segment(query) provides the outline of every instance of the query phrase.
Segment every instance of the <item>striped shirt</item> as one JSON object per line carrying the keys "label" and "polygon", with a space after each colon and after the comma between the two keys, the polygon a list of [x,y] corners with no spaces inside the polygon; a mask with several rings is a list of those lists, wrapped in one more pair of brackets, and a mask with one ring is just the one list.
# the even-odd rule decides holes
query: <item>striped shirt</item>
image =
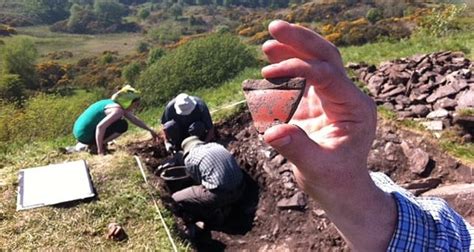
{"label": "striped shirt", "polygon": [[225,190],[230,191],[234,190],[240,186],[243,178],[243,174],[235,159],[230,152],[221,145],[216,143],[207,143],[203,144],[199,144],[194,147],[185,158],[185,164],[189,173],[194,180],[201,184],[209,190],[214,189]]}
{"label": "striped shirt", "polygon": [[433,197],[416,197],[404,189],[398,186],[383,173],[374,172],[370,175],[377,186],[387,193],[391,193],[397,204],[398,218],[398,222],[387,251],[474,251],[474,228],[468,223],[442,199]]}

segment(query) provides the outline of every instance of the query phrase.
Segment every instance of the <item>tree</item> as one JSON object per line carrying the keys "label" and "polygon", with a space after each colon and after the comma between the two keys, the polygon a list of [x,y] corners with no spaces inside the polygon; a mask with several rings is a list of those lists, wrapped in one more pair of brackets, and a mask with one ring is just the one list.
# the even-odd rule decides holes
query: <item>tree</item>
{"label": "tree", "polygon": [[172,5],[169,10],[172,16],[173,15],[175,18],[176,21],[180,15],[181,16],[183,12],[183,8],[181,4],[177,3],[176,3]]}
{"label": "tree", "polygon": [[8,43],[2,47],[0,55],[2,55],[1,58],[3,70],[3,74],[11,74],[20,76],[25,85],[29,89],[33,89],[37,88],[35,69],[34,63],[38,56],[38,52],[34,44],[30,39],[24,38],[14,38]]}
{"label": "tree", "polygon": [[68,8],[69,10],[70,4],[68,1],[60,0],[25,0],[24,2],[26,11],[28,14],[38,18],[39,21],[50,24],[58,21],[66,19],[69,15]]}
{"label": "tree", "polygon": [[122,18],[127,15],[127,10],[125,6],[119,3],[115,0],[95,0],[94,5],[94,11],[97,16],[99,20],[107,24],[121,24],[122,22]]}

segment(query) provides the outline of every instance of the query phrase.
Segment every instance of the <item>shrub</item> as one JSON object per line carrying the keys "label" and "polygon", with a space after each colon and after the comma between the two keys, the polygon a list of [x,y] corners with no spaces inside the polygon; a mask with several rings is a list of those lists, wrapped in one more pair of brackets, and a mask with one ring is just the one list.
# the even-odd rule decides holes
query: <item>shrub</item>
{"label": "shrub", "polygon": [[143,53],[148,51],[149,49],[149,44],[143,41],[140,41],[137,46],[137,50],[139,53]]}
{"label": "shrub", "polygon": [[206,37],[193,40],[168,53],[142,73],[137,86],[142,90],[144,105],[161,105],[180,92],[186,90],[190,91],[200,88],[217,86],[226,80],[233,77],[243,69],[248,66],[252,66],[256,65],[256,61],[255,56],[250,49],[241,43],[238,38],[229,34],[216,34]]}
{"label": "shrub", "polygon": [[100,60],[101,64],[108,64],[113,62],[115,58],[113,54],[108,52],[105,52],[102,56]]}
{"label": "shrub", "polygon": [[68,64],[62,65],[56,62],[48,61],[37,65],[36,68],[38,79],[39,88],[43,90],[47,90],[56,87],[61,86],[65,86],[69,84],[71,80],[70,77],[71,65]]}
{"label": "shrub", "polygon": [[32,40],[25,38],[14,38],[0,49],[0,53],[1,57],[3,72],[5,74],[12,74],[19,75],[24,83],[26,88],[31,89],[35,89],[37,86],[34,62],[35,62],[38,56],[38,52]]}
{"label": "shrub", "polygon": [[147,19],[150,15],[150,11],[148,9],[144,8],[142,10],[141,8],[139,12],[138,13],[138,17],[142,20],[143,20]]}
{"label": "shrub", "polygon": [[383,18],[383,13],[380,9],[376,8],[373,8],[369,9],[366,15],[367,20],[371,23],[374,23]]}
{"label": "shrub", "polygon": [[163,48],[159,47],[157,48],[153,48],[153,49],[149,51],[147,62],[147,65],[151,65],[161,58],[165,54],[165,50]]}
{"label": "shrub", "polygon": [[464,11],[466,9],[466,5],[456,6],[458,5],[448,5],[437,8],[432,9],[431,13],[422,18],[419,24],[420,29],[420,33],[425,34],[432,36],[437,36],[437,37],[445,35],[450,32],[457,29],[456,18],[460,16]]}
{"label": "shrub", "polygon": [[178,41],[182,34],[182,31],[180,27],[173,25],[161,25],[161,26],[157,28],[153,28],[148,34],[150,38],[154,41],[158,42],[159,44],[163,45],[171,43]]}
{"label": "shrub", "polygon": [[124,67],[122,71],[122,75],[128,83],[135,83],[140,74],[141,70],[140,64],[136,62],[134,62]]}
{"label": "shrub", "polygon": [[33,98],[28,100],[22,108],[16,108],[10,105],[5,104],[1,104],[0,109],[0,142],[12,142],[23,143],[27,141],[44,140],[51,139],[66,135],[71,134],[73,124],[76,119],[83,111],[88,106],[100,98],[100,94],[97,90],[93,92],[84,92],[71,96],[65,96],[41,94]]}
{"label": "shrub", "polygon": [[24,84],[22,80],[19,75],[13,74],[5,74],[0,76],[0,100],[3,100],[9,102],[20,103],[22,100],[24,96]]}

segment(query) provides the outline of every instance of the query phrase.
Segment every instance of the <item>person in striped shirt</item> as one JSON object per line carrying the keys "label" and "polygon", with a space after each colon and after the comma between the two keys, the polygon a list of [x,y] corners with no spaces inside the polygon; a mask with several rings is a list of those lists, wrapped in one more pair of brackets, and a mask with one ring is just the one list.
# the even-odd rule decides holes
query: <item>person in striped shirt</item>
{"label": "person in striped shirt", "polygon": [[205,142],[201,140],[196,136],[189,136],[182,143],[182,147],[184,154],[184,163],[188,173],[197,184],[183,189],[172,194],[172,198],[177,204],[190,218],[193,222],[202,221],[207,224],[214,225],[222,224],[224,220],[226,207],[238,201],[240,198],[244,189],[244,184],[243,173],[232,154],[223,146],[214,142]]}

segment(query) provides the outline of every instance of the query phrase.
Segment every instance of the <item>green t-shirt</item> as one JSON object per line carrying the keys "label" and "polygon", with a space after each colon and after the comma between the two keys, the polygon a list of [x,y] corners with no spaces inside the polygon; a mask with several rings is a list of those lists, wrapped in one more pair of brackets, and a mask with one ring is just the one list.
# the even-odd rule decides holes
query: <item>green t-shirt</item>
{"label": "green t-shirt", "polygon": [[106,100],[101,100],[89,106],[78,118],[74,123],[73,132],[74,137],[80,142],[86,144],[91,144],[95,143],[95,134],[96,128],[100,121],[106,117],[105,110],[105,106],[116,103],[110,99],[104,99]]}

